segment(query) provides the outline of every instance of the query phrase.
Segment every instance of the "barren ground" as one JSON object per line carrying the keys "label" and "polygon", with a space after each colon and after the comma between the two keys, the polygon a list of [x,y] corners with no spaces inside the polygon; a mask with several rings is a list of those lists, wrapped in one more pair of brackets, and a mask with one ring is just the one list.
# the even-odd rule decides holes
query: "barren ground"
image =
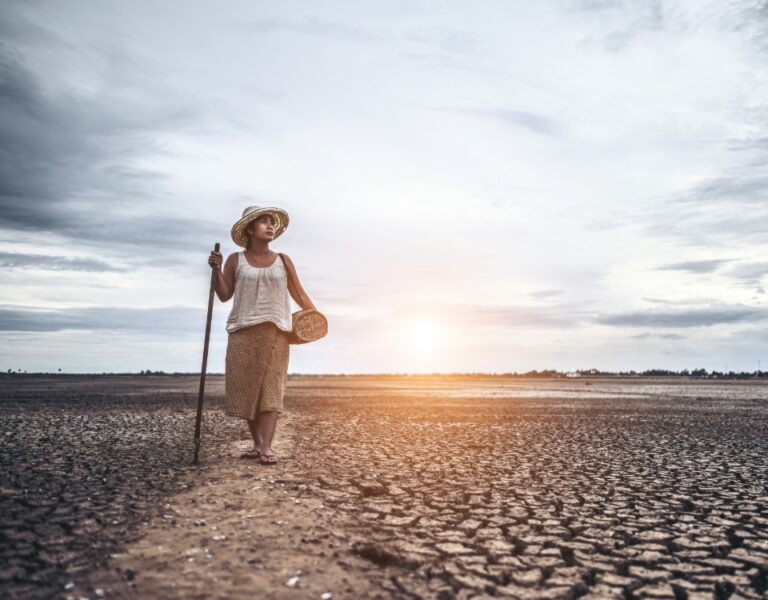
{"label": "barren ground", "polygon": [[278,423],[278,466],[263,466],[237,457],[247,443],[246,427],[221,413],[222,377],[209,377],[201,465],[191,466],[197,383],[196,377],[23,377],[3,378],[0,394],[0,596],[15,598],[254,598],[388,597],[637,598],[762,598],[768,589],[768,387],[762,383],[604,380],[525,381],[508,379],[362,378],[291,377],[286,401],[287,416]]}

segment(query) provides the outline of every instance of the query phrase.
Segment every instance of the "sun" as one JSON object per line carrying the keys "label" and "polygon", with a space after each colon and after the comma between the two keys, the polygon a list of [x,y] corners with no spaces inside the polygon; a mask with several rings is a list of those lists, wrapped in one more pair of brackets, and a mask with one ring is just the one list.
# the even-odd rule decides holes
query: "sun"
{"label": "sun", "polygon": [[410,327],[410,338],[412,347],[421,352],[433,351],[439,347],[441,340],[441,334],[440,329],[436,323],[429,321],[417,321]]}

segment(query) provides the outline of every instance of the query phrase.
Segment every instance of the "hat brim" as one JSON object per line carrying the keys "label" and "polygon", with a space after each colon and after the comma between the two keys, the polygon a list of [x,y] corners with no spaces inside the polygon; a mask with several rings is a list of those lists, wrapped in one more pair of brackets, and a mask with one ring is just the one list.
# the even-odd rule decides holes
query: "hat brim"
{"label": "hat brim", "polygon": [[251,222],[266,214],[272,215],[275,220],[275,233],[273,240],[279,237],[285,230],[289,223],[288,213],[281,209],[273,207],[265,207],[248,214],[237,221],[232,227],[231,234],[233,241],[238,245],[242,247],[247,247],[248,241],[248,237],[245,230]]}

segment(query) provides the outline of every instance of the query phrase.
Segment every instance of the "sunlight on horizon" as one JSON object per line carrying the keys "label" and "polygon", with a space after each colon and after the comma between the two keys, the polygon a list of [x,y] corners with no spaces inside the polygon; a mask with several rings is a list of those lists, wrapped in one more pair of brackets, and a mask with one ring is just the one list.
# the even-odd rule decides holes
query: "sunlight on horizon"
{"label": "sunlight on horizon", "polygon": [[418,319],[410,327],[410,339],[411,347],[419,352],[423,353],[432,352],[440,348],[443,337],[439,324],[431,320],[424,320]]}

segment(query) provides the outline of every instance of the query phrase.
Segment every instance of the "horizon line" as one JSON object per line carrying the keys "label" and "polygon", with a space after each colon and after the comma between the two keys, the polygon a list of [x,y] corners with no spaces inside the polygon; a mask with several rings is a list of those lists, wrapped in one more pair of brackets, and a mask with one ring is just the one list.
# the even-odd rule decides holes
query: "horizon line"
{"label": "horizon line", "polygon": [[[709,370],[702,368],[677,370],[657,368],[638,371],[633,369],[614,371],[595,369],[583,369],[560,371],[555,369],[531,370],[523,372],[512,371],[504,372],[487,371],[457,372],[372,372],[303,373],[299,372],[288,373],[287,377],[466,377],[529,378],[533,377],[554,378],[617,377],[691,377],[699,378],[717,376],[741,376],[768,377],[768,371],[757,370],[747,371],[727,371]],[[194,376],[201,376],[200,372],[179,371],[147,370],[125,372],[47,371],[8,370],[0,372],[0,377],[35,376]],[[205,376],[223,377],[225,372],[207,372]]]}

